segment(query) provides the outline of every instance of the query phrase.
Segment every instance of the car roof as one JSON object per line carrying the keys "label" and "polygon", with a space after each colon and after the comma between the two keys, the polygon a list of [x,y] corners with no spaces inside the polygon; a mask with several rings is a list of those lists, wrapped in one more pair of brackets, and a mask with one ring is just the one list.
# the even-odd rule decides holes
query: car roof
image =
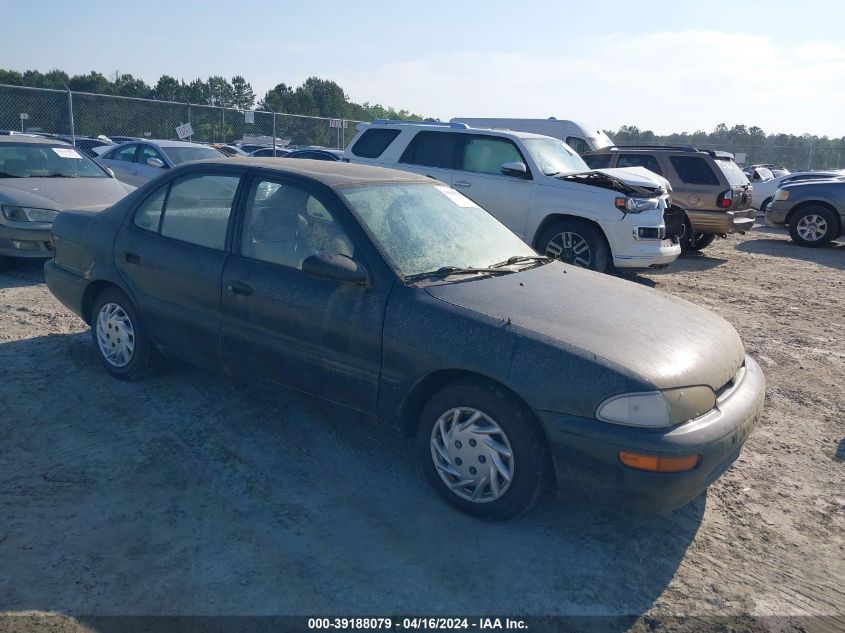
{"label": "car roof", "polygon": [[386,121],[377,120],[376,122],[362,124],[369,127],[365,129],[379,129],[383,128],[394,129],[415,129],[423,131],[455,133],[470,134],[477,134],[481,132],[488,135],[495,135],[505,137],[516,137],[522,139],[543,139],[554,138],[546,135],[498,128],[471,127],[465,124],[459,123],[455,124],[424,122]]}
{"label": "car roof", "polygon": [[7,135],[0,136],[0,143],[17,143],[53,145],[67,145],[69,142],[56,138],[51,138],[40,136],[35,136],[24,134]]}
{"label": "car roof", "polygon": [[194,162],[190,165],[209,164],[228,166],[235,164],[248,168],[259,168],[313,179],[330,187],[358,184],[399,183],[423,183],[436,184],[436,180],[409,172],[361,164],[304,159],[276,158],[232,157],[231,158],[209,159]]}
{"label": "car roof", "polygon": [[134,141],[139,143],[144,142],[157,145],[160,147],[209,147],[206,144],[196,143],[185,141],[162,139],[138,139]]}

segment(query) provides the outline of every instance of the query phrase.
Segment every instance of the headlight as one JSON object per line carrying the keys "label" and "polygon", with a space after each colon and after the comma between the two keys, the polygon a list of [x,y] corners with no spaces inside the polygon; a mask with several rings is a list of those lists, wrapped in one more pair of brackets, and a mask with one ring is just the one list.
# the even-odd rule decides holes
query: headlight
{"label": "headlight", "polygon": [[775,194],[773,199],[776,201],[783,201],[788,200],[790,192],[782,189],[778,189]]}
{"label": "headlight", "polygon": [[716,404],[715,392],[709,386],[694,386],[657,391],[623,394],[609,398],[597,408],[596,417],[605,422],[650,428],[657,428],[670,426],[691,420],[712,410]]}
{"label": "headlight", "polygon": [[58,211],[50,209],[34,208],[10,205],[2,205],[1,209],[4,217],[9,220],[28,222],[52,222],[58,214]]}
{"label": "headlight", "polygon": [[640,213],[649,210],[658,208],[659,204],[658,199],[623,197],[615,197],[615,207],[624,213]]}

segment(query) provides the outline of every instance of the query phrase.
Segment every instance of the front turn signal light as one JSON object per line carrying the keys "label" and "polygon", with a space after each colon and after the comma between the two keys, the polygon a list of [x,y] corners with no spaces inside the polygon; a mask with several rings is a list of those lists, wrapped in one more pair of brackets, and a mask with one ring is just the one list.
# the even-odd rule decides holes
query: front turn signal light
{"label": "front turn signal light", "polygon": [[626,466],[639,470],[658,472],[682,472],[694,469],[700,461],[700,455],[692,455],[676,457],[669,457],[643,454],[625,451],[619,451],[619,460]]}

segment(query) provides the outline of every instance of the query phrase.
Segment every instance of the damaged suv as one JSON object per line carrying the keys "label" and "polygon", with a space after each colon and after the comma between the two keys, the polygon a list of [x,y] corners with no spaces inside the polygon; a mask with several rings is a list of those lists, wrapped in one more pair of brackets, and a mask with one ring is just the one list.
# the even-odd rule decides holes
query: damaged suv
{"label": "damaged suv", "polygon": [[664,215],[669,213],[671,187],[667,180],[643,168],[590,170],[578,154],[561,140],[535,134],[514,131],[471,128],[462,123],[437,123],[378,120],[371,124],[360,124],[356,135],[345,152],[343,161],[384,166],[425,175],[451,186],[488,211],[538,251],[568,263],[604,272],[617,268],[663,267],[679,257],[683,225],[668,229]]}

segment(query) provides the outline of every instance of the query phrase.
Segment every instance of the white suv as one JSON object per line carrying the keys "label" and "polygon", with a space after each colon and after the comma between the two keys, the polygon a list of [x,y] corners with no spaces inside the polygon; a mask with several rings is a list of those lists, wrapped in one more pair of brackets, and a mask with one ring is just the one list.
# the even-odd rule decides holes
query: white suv
{"label": "white suv", "polygon": [[675,260],[680,254],[679,235],[667,235],[664,213],[669,205],[670,184],[665,179],[643,168],[590,170],[576,152],[560,140],[531,133],[471,128],[462,123],[430,123],[398,121],[377,121],[358,126],[358,133],[345,151],[342,159],[349,162],[385,166],[427,175],[455,188],[492,214],[537,250],[570,263],[604,271],[612,267],[637,268],[663,266]]}

